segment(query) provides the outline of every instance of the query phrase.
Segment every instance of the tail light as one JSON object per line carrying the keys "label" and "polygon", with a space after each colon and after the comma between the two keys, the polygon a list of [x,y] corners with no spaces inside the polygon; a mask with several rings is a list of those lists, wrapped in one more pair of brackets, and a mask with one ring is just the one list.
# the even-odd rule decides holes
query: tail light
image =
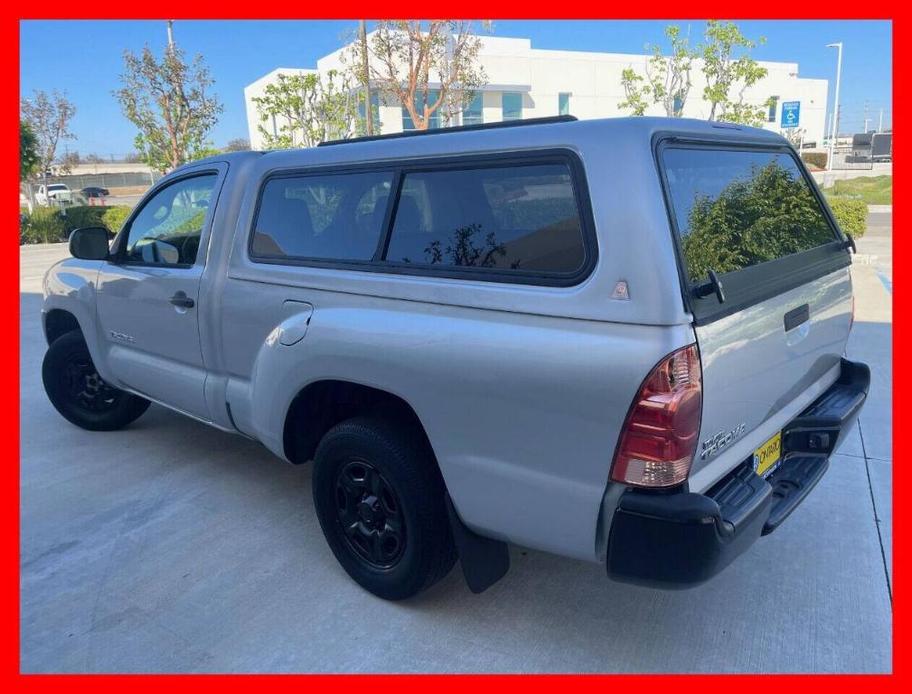
{"label": "tail light", "polygon": [[612,466],[611,477],[614,481],[633,486],[657,488],[673,486],[682,483],[688,476],[697,444],[702,410],[702,375],[697,345],[691,345],[673,352],[656,365],[643,383],[631,406],[624,424]]}

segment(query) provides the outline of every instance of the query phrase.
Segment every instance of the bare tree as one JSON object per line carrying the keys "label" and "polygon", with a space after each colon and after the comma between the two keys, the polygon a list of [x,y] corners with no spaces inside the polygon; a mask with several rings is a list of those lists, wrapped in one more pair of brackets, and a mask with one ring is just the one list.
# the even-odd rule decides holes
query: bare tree
{"label": "bare tree", "polygon": [[229,140],[224,150],[225,152],[247,151],[251,149],[250,142],[245,138],[237,138]]}
{"label": "bare tree", "polygon": [[[477,62],[482,40],[474,32],[474,23],[466,20],[443,19],[439,20],[380,20],[367,41],[368,61],[363,58],[364,42],[354,42],[347,62],[357,74],[359,82],[375,85],[382,94],[399,102],[408,113],[416,129],[423,130],[428,128],[435,113],[448,119],[471,101],[475,93],[487,80],[484,70]],[[483,27],[489,30],[490,24],[485,22]]]}
{"label": "bare tree", "polygon": [[38,173],[43,176],[50,168],[57,156],[58,145],[64,140],[75,140],[76,136],[69,130],[70,122],[76,112],[75,105],[67,99],[66,95],[55,90],[52,94],[37,89],[31,99],[23,99],[20,105],[21,118],[28,126],[37,139]]}

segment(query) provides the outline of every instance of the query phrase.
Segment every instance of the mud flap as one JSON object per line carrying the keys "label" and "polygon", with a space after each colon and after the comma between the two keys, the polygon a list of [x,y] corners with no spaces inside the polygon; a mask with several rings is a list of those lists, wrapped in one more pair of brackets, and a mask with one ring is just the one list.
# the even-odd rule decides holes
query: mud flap
{"label": "mud flap", "polygon": [[509,569],[510,563],[507,543],[501,541],[483,537],[466,527],[459,517],[448,493],[445,493],[445,502],[454,540],[462,569],[467,585],[473,593],[481,593],[501,579]]}

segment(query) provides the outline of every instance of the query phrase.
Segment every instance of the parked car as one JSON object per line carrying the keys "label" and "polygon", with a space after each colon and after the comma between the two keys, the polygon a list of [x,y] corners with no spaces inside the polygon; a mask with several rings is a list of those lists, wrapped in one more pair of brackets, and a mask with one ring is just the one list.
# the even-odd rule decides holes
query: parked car
{"label": "parked car", "polygon": [[44,206],[48,206],[51,202],[64,203],[71,201],[72,192],[66,184],[50,184],[46,186],[42,184],[38,186],[35,197],[38,204]]}
{"label": "parked car", "polygon": [[108,189],[101,187],[96,187],[88,187],[81,189],[81,192],[85,197],[90,199],[95,198],[101,198],[108,197],[110,194]]}
{"label": "parked car", "polygon": [[842,358],[853,319],[850,238],[841,233],[819,189],[785,139],[766,130],[681,119],[638,118],[582,121],[558,118],[347,140],[312,149],[224,154],[182,167],[159,181],[136,207],[109,249],[106,230],[78,229],[69,240],[73,257],[50,269],[44,283],[43,323],[49,347],[42,366],[46,393],[62,416],[86,430],[110,430],[128,426],[154,401],[228,432],[250,436],[290,463],[313,461],[313,502],[326,539],[341,565],[359,585],[386,599],[404,599],[434,584],[459,560],[470,589],[480,592],[507,573],[507,542],[604,564],[613,579],[663,587],[689,586],[706,580],[783,522],[818,482],[865,401],[870,378],[867,366]]}

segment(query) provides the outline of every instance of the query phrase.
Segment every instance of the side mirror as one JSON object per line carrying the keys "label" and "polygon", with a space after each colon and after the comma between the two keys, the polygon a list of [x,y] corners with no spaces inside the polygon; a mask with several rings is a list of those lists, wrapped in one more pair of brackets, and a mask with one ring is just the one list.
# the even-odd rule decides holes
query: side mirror
{"label": "side mirror", "polygon": [[90,260],[103,260],[109,258],[109,233],[107,229],[102,227],[88,227],[76,229],[71,233],[69,239],[69,250],[72,256],[76,258]]}

